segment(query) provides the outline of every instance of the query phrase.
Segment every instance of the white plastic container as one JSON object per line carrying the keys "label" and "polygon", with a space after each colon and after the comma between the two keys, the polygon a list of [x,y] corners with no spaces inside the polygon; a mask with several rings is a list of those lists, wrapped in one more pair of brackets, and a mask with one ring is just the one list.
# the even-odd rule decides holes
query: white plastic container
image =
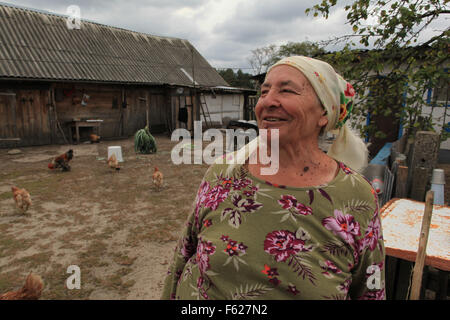
{"label": "white plastic container", "polygon": [[123,162],[124,160],[123,161],[121,146],[109,146],[108,149],[108,159],[113,154],[115,154],[116,158],[117,158],[118,162]]}
{"label": "white plastic container", "polygon": [[444,205],[445,203],[444,194],[445,177],[445,173],[443,169],[434,169],[433,172],[431,182],[431,190],[434,191],[434,204],[439,205]]}

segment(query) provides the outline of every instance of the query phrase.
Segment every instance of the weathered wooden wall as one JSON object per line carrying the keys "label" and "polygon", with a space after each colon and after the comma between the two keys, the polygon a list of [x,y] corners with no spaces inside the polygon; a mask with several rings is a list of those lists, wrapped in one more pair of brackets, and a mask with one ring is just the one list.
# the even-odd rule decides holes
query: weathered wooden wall
{"label": "weathered wooden wall", "polygon": [[[193,132],[193,121],[203,119],[200,109],[199,98],[200,91],[191,90],[184,88],[182,94],[177,93],[177,88],[170,88],[162,86],[130,86],[110,84],[66,83],[2,82],[0,86],[0,147],[13,147],[65,143],[70,142],[74,137],[74,131],[70,125],[74,119],[87,120],[102,120],[100,135],[105,139],[132,136],[138,130],[149,124],[152,133],[170,132],[177,128],[186,128]],[[187,124],[178,121],[179,109],[187,106],[188,118]],[[94,128],[80,128],[80,135],[81,141],[88,140],[90,133],[94,132]],[[89,96],[84,106],[83,102],[83,96]]]}
{"label": "weathered wooden wall", "polygon": [[[70,124],[74,119],[98,119],[103,120],[101,127],[101,137],[106,138],[112,138],[132,136],[139,129],[144,128],[149,121],[152,133],[158,133],[166,131],[168,126],[175,126],[175,122],[170,122],[173,118],[170,91],[162,87],[155,87],[70,83],[51,83],[36,85],[10,82],[0,84],[0,129],[0,147],[13,147],[65,143],[62,132],[68,142],[74,133],[71,129]],[[89,128],[80,128],[81,140],[86,140],[93,129]],[[84,94],[90,96],[85,105],[82,104]]]}
{"label": "weathered wooden wall", "polygon": [[8,147],[34,145],[42,145],[51,143],[50,109],[48,93],[48,89],[42,88],[16,88],[12,86],[8,88],[0,87],[0,147]]}

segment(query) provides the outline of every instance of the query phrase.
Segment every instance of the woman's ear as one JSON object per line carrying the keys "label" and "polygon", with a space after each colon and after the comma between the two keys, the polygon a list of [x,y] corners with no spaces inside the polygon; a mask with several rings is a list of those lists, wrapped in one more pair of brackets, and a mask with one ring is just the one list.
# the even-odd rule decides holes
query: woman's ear
{"label": "woman's ear", "polygon": [[320,127],[324,127],[328,124],[327,111],[325,110],[322,114],[321,118],[319,120],[318,124]]}

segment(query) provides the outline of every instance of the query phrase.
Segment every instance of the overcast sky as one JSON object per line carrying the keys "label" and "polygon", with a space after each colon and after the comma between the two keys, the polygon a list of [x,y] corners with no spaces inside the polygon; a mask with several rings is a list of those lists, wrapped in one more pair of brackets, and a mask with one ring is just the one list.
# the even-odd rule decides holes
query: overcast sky
{"label": "overcast sky", "polygon": [[344,23],[346,14],[342,7],[351,0],[339,0],[340,6],[334,9],[327,20],[305,15],[304,10],[322,1],[319,0],[161,0],[22,0],[14,1],[2,0],[5,2],[66,15],[68,5],[76,5],[80,7],[82,18],[104,24],[154,35],[175,37],[189,40],[214,68],[242,68],[244,72],[252,72],[248,60],[251,54],[251,50],[272,44],[280,45],[290,41],[299,42],[307,40],[314,41],[326,40],[332,37],[352,33],[350,27]]}

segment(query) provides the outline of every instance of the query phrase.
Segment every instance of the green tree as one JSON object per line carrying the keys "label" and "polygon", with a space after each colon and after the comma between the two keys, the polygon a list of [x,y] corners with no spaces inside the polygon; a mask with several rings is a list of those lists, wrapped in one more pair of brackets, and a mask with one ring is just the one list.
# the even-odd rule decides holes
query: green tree
{"label": "green tree", "polygon": [[252,76],[251,74],[245,73],[240,69],[235,73],[231,68],[227,68],[229,69],[221,70],[217,70],[218,72],[222,77],[230,86],[244,88],[248,88],[253,89],[254,85],[251,78]]}
{"label": "green tree", "polygon": [[268,46],[255,49],[251,51],[252,53],[251,57],[247,60],[251,63],[250,64],[253,69],[255,74],[265,73],[269,67],[279,60],[285,57],[296,55],[300,55],[312,57],[325,52],[318,44],[308,41],[302,42],[289,42],[280,46],[279,47],[273,44]]}
{"label": "green tree", "polygon": [[[389,133],[378,129],[384,119],[395,119],[403,124],[407,134],[413,134],[417,129],[426,130],[432,129],[432,115],[421,119],[422,109],[426,102],[426,94],[429,88],[439,88],[439,83],[449,85],[449,75],[445,69],[448,65],[449,36],[450,32],[448,26],[443,25],[440,31],[432,36],[425,37],[426,29],[432,22],[450,13],[448,5],[449,0],[418,0],[414,1],[398,0],[375,1],[365,0],[354,0],[350,5],[344,6],[347,13],[347,23],[352,26],[353,33],[326,41],[321,45],[344,44],[344,50],[321,56],[336,67],[346,79],[352,79],[360,101],[355,108],[355,115],[365,117],[369,111],[373,119],[368,126],[359,126],[362,132],[368,133],[372,140],[384,140]],[[339,0],[324,0],[305,12],[328,18],[331,9],[337,4]],[[448,138],[443,134],[443,139]]]}
{"label": "green tree", "polygon": [[268,46],[255,49],[251,51],[252,54],[248,60],[254,72],[254,74],[258,74],[265,73],[270,65],[270,62],[276,54],[277,46],[272,44]]}
{"label": "green tree", "polygon": [[308,41],[302,42],[289,42],[286,44],[280,46],[273,57],[271,61],[269,61],[269,66],[275,63],[282,58],[297,55],[312,57],[325,53],[325,50],[315,43]]}

